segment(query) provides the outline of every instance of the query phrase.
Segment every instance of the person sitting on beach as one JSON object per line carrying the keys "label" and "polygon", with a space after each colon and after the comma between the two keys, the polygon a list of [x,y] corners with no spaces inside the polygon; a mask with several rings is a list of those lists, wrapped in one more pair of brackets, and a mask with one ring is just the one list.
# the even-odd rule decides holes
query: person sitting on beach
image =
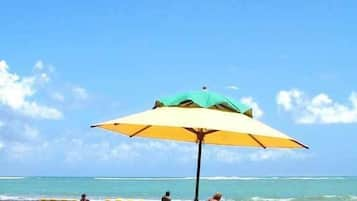
{"label": "person sitting on beach", "polygon": [[82,194],[81,197],[80,201],[88,201],[90,200],[86,198],[86,194]]}
{"label": "person sitting on beach", "polygon": [[220,201],[222,197],[222,194],[218,192],[217,192],[211,197],[213,198],[209,198],[208,201]]}
{"label": "person sitting on beach", "polygon": [[163,197],[162,195],[161,201],[171,201],[170,194],[170,193],[168,190]]}

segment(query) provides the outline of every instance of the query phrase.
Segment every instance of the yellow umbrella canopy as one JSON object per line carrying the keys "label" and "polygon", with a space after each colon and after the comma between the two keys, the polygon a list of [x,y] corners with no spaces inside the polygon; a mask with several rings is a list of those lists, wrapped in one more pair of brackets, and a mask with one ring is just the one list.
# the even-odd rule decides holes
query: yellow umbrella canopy
{"label": "yellow umbrella canopy", "polygon": [[155,102],[154,109],[116,119],[92,125],[92,127],[97,127],[132,137],[142,137],[191,142],[196,142],[198,145],[198,151],[196,181],[195,196],[194,200],[198,201],[199,184],[201,157],[202,143],[209,144],[239,146],[256,147],[269,148],[309,148],[293,138],[252,118],[252,109],[248,106],[221,95],[204,90],[204,91],[191,92],[179,94],[175,96],[161,99]]}
{"label": "yellow umbrella canopy", "polygon": [[162,107],[154,109],[94,125],[94,127],[99,127],[108,130],[127,135],[130,137],[143,137],[192,142],[198,142],[202,137],[202,143],[208,144],[242,146],[261,147],[265,148],[269,147],[282,148],[300,148],[307,147],[296,140],[260,122],[240,113],[229,112],[211,109],[201,108]]}

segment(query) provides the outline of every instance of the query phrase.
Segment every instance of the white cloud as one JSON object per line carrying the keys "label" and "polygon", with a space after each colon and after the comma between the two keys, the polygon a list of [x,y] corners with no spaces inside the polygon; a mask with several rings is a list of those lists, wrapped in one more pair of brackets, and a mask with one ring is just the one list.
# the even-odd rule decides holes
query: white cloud
{"label": "white cloud", "polygon": [[[197,148],[194,144],[190,144],[170,142],[157,141],[145,140],[145,142],[139,142],[135,141],[131,142],[111,143],[110,141],[91,142],[87,142],[82,139],[68,139],[64,138],[60,140],[52,142],[63,147],[59,148],[68,150],[62,154],[64,154],[64,160],[69,163],[74,163],[80,161],[87,161],[91,160],[102,161],[124,161],[128,162],[133,161],[144,160],[150,157],[152,162],[156,160],[162,160],[174,158],[178,163],[186,163],[194,161],[196,156]],[[86,149],[86,153],[82,151]]]}
{"label": "white cloud", "polygon": [[73,87],[72,90],[73,93],[76,98],[83,100],[87,99],[89,96],[86,90],[87,89],[81,88],[83,87],[75,86],[77,87]]}
{"label": "white cloud", "polygon": [[289,111],[292,109],[293,105],[300,105],[302,100],[301,101],[302,93],[302,92],[296,89],[291,89],[293,90],[285,91],[281,91],[278,93],[277,100],[277,104],[283,106],[285,110]]}
{"label": "white cloud", "polygon": [[28,125],[26,125],[24,126],[24,130],[23,132],[26,137],[32,140],[33,139],[34,139],[38,138],[39,134],[39,131],[35,128]]}
{"label": "white cloud", "polygon": [[[195,163],[197,155],[197,145],[193,143],[184,143],[165,141],[148,140],[124,142],[115,143],[107,140],[97,141],[86,140],[87,135],[83,135],[83,138],[72,138],[62,137],[46,140],[40,137],[38,129],[29,126],[27,129],[25,125],[26,134],[22,134],[21,138],[14,139],[5,141],[0,149],[6,153],[8,157],[16,160],[34,158],[41,155],[41,159],[56,156],[59,163],[76,164],[88,161],[101,162],[111,162],[115,161],[128,162],[134,162],[143,161],[150,158],[147,162],[155,165],[159,159],[161,162],[168,161],[175,157],[175,163],[184,164],[190,164]],[[202,160],[209,162],[217,162],[225,164],[233,164],[245,162],[253,162],[277,160],[283,158],[287,158],[301,160],[306,158],[306,153],[289,150],[260,150],[244,151],[234,148],[215,146],[204,146],[203,151]],[[66,150],[64,153],[62,150]]]}
{"label": "white cloud", "polygon": [[51,73],[52,71],[51,72],[52,65],[48,65],[43,62],[42,60],[38,60],[35,64],[33,68],[35,72],[37,80],[38,81],[44,83],[46,83],[50,81],[51,80],[49,76],[48,72]]}
{"label": "white cloud", "polygon": [[22,106],[25,101],[25,97],[34,95],[34,92],[31,86],[33,85],[33,78],[26,78],[20,79],[16,74],[12,74],[8,72],[8,67],[5,61],[0,61],[0,101],[1,103],[9,106],[14,109],[18,109]]}
{"label": "white cloud", "polygon": [[[65,154],[65,161],[70,163],[77,162],[83,160],[92,160],[92,159],[104,161],[117,160],[121,160],[130,161],[138,159],[150,151],[152,154],[151,156],[154,157],[153,153],[157,153],[166,149],[168,149],[164,147],[165,144],[153,142],[143,143],[139,142],[112,144],[107,141],[98,142],[92,143],[85,142],[81,139],[75,139],[77,138],[69,140],[65,139],[61,142],[63,146],[68,146],[67,150],[68,150]],[[86,152],[82,152],[85,148]]]}
{"label": "white cloud", "polygon": [[230,85],[226,87],[227,89],[234,90],[238,90],[239,88],[239,87],[234,85]]}
{"label": "white cloud", "polygon": [[[32,73],[27,76],[19,75],[12,71],[13,69],[9,67],[5,61],[0,60],[0,110],[1,114],[0,125],[0,159],[5,158],[16,161],[21,160],[28,160],[39,159],[43,160],[55,157],[63,161],[67,158],[71,158],[98,159],[92,156],[104,156],[103,152],[100,154],[96,152],[96,148],[104,150],[104,146],[95,142],[82,142],[81,148],[76,148],[79,142],[66,140],[57,143],[56,139],[47,138],[45,135],[41,135],[41,125],[45,122],[39,121],[33,121],[33,118],[40,119],[59,119],[63,118],[63,114],[57,108],[44,104],[37,99],[40,98],[45,101],[47,98],[58,101],[57,104],[64,101],[64,95],[56,91],[66,92],[70,94],[73,93],[71,85],[66,91],[65,85],[60,85],[61,89],[53,89],[56,83],[46,84],[51,80],[50,75],[54,71],[54,67],[46,64],[40,60],[34,65]],[[120,147],[115,147],[112,145],[108,151],[116,150],[109,156],[112,158],[119,158],[125,155]],[[78,96],[73,98],[77,100],[87,98],[88,94],[84,88],[81,87],[75,90]],[[93,151],[83,153],[83,149],[88,150],[93,147]],[[68,150],[68,154],[62,150]]]}
{"label": "white cloud", "polygon": [[4,145],[0,140],[0,152],[4,149]]}
{"label": "white cloud", "polygon": [[[116,145],[113,145],[108,142],[104,141],[98,143],[86,144],[81,139],[76,139],[66,143],[70,147],[66,153],[66,161],[71,162],[81,160],[89,160],[91,159],[107,161],[114,160],[120,160],[131,161],[140,160],[148,157],[148,153],[153,161],[157,159],[162,161],[164,157],[170,158],[175,158],[175,161],[182,163],[191,163],[196,161],[197,153],[197,146],[193,144],[146,140],[149,142],[134,142],[120,143]],[[284,158],[296,159],[301,160],[310,156],[303,152],[284,149],[249,151],[244,153],[237,149],[222,147],[205,146],[204,149],[203,160],[212,162],[217,162],[229,164],[240,163],[245,161],[249,162],[268,161],[276,160]],[[83,149],[89,150],[83,154]]]}
{"label": "white cloud", "polygon": [[61,102],[63,102],[65,98],[64,97],[61,93],[57,92],[55,92],[51,94],[51,97],[55,100]]}
{"label": "white cloud", "polygon": [[8,72],[9,68],[5,61],[0,61],[0,104],[8,107],[15,111],[19,112],[27,116],[37,118],[54,119],[58,119],[62,118],[62,113],[55,108],[50,107],[41,105],[34,101],[29,100],[29,98],[33,97],[35,93],[35,82],[36,78],[35,76],[27,77],[21,77],[15,74]]}
{"label": "white cloud", "polygon": [[57,109],[45,106],[39,105],[35,102],[25,102],[23,105],[21,110],[23,114],[24,114],[31,117],[36,118],[52,119],[57,120],[55,119],[60,119],[63,117],[62,113],[58,110]]}
{"label": "white cloud", "polygon": [[39,60],[35,63],[34,68],[35,70],[39,70],[39,71],[43,69],[44,67],[44,62],[41,60]]}
{"label": "white cloud", "polygon": [[50,73],[54,73],[56,70],[55,66],[54,66],[50,64],[48,66],[48,70]]}
{"label": "white cloud", "polygon": [[23,120],[15,119],[17,120],[8,120],[6,125],[4,127],[5,132],[0,132],[0,141],[2,145],[2,156],[8,158],[8,159],[18,161],[16,160],[38,159],[38,157],[43,157],[46,152],[50,151],[44,146],[46,142],[42,136],[40,135],[40,131],[34,126]]}
{"label": "white cloud", "polygon": [[11,145],[7,151],[8,151],[8,155],[12,158],[16,159],[20,159],[23,158],[30,153],[31,153],[32,149],[32,145],[27,144],[18,142],[12,144]]}
{"label": "white cloud", "polygon": [[29,123],[22,119],[17,119],[13,120],[7,120],[0,132],[0,140],[5,144],[9,144],[17,142],[24,143],[32,143],[37,142],[41,140],[40,135],[40,131],[33,125]]}
{"label": "white cloud", "polygon": [[353,91],[349,97],[350,104],[343,104],[333,100],[327,94],[323,93],[318,94],[312,97],[307,96],[304,92],[296,89],[290,90],[284,90],[280,91],[277,95],[277,104],[284,110],[293,113],[296,123],[307,124],[320,123],[320,124],[343,123],[357,123],[357,93]]}
{"label": "white cloud", "polygon": [[31,142],[8,142],[5,147],[5,144],[3,150],[3,151],[6,155],[5,156],[9,159],[10,159],[14,160],[18,162],[20,160],[26,160],[31,159],[31,160],[35,159],[36,160],[45,159],[46,152],[49,151],[48,146],[49,145],[45,142],[29,143]]}
{"label": "white cloud", "polygon": [[205,150],[205,154],[204,157],[208,159],[206,160],[212,161],[216,161],[226,163],[230,163],[228,164],[240,162],[245,159],[244,158],[238,151],[233,151],[228,149],[220,148],[213,148],[212,146],[212,148]]}
{"label": "white cloud", "polygon": [[238,149],[232,148],[210,147],[204,151],[205,156],[206,160],[213,161],[217,161],[223,163],[231,164],[233,163],[250,162],[269,161],[278,160],[283,158],[290,159],[302,160],[311,156],[305,152],[286,149],[266,149],[243,151]]}
{"label": "white cloud", "polygon": [[283,158],[302,159],[309,157],[305,152],[299,152],[287,149],[276,149],[274,150],[260,150],[252,153],[248,155],[248,156],[251,161],[273,160],[277,160]]}
{"label": "white cloud", "polygon": [[264,113],[262,109],[259,106],[253,99],[252,97],[242,97],[240,101],[243,103],[248,105],[248,106],[252,107],[253,113],[253,117],[258,118],[258,119],[262,117]]}
{"label": "white cloud", "polygon": [[40,80],[44,82],[49,82],[50,80],[50,78],[47,73],[41,73],[40,76]]}

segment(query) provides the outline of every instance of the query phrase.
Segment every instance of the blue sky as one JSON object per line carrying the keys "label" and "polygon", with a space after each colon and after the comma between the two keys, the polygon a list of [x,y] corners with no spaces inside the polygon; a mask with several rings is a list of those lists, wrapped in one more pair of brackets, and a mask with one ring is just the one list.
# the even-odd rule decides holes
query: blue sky
{"label": "blue sky", "polygon": [[266,150],[212,146],[204,146],[202,174],[207,176],[292,175],[356,175],[357,165],[356,131],[357,115],[356,69],[357,31],[355,24],[357,3],[353,1],[268,1],[207,1],[201,2],[179,1],[93,1],[89,3],[84,1],[69,2],[53,1],[2,1],[0,16],[0,171],[2,175],[137,176],[194,176],[196,145],[143,139],[131,139],[99,130],[88,128],[90,124],[151,108],[156,98],[183,91],[200,89],[205,84],[209,89],[252,104],[259,119],[264,122],[287,133],[310,146],[311,150]]}

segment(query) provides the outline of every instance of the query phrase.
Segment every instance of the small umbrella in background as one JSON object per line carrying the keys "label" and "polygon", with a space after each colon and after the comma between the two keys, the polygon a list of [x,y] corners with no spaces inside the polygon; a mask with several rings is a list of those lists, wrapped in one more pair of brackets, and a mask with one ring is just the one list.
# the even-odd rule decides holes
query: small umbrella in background
{"label": "small umbrella in background", "polygon": [[194,201],[198,201],[200,170],[201,162],[202,144],[209,144],[239,146],[269,148],[308,148],[308,147],[281,132],[270,127],[252,118],[252,109],[248,106],[221,95],[205,90],[178,94],[174,96],[160,99],[156,101],[153,109],[116,119],[93,125],[90,127],[98,127],[132,137],[143,137],[190,142],[194,142],[198,144],[198,150],[196,180],[195,193]]}

